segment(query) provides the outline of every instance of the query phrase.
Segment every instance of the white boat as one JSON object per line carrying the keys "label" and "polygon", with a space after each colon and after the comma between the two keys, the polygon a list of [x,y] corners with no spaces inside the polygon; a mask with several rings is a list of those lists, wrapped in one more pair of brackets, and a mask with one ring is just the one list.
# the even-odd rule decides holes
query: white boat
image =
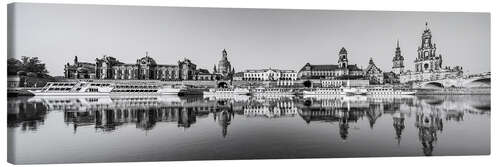
{"label": "white boat", "polygon": [[368,91],[368,90],[364,88],[349,87],[347,88],[343,88],[343,92],[344,91],[346,95],[367,95]]}
{"label": "white boat", "polygon": [[368,91],[368,95],[412,95],[416,94],[416,91],[408,89],[403,89],[387,87],[373,87],[367,89]]}
{"label": "white boat", "polygon": [[117,95],[121,94],[130,95],[177,95],[185,89],[169,85],[162,85],[157,83],[137,82],[96,82],[76,81],[74,82],[48,82],[41,90],[29,91],[36,96],[89,96],[112,95]]}
{"label": "white boat", "polygon": [[342,89],[344,88],[314,88],[316,89],[304,90],[303,93],[305,95],[346,95],[346,92]]}
{"label": "white boat", "polygon": [[213,88],[206,91],[205,92],[204,90],[203,95],[212,95],[216,96],[220,95],[224,96],[231,95],[249,95],[250,93],[249,89],[243,88]]}

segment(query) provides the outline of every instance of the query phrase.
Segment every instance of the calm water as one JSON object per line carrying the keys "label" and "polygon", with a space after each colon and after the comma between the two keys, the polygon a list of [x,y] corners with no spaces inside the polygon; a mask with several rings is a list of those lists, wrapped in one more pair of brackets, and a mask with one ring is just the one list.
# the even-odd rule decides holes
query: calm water
{"label": "calm water", "polygon": [[490,154],[490,96],[481,95],[477,96],[410,96],[406,97],[382,96],[376,97],[262,98],[237,97],[230,99],[205,99],[201,97],[154,96],[116,97],[53,97],[9,98],[8,112],[9,158],[12,163],[57,163],[80,162],[138,161],[244,159],[279,158],[369,157],[374,156],[474,155]]}

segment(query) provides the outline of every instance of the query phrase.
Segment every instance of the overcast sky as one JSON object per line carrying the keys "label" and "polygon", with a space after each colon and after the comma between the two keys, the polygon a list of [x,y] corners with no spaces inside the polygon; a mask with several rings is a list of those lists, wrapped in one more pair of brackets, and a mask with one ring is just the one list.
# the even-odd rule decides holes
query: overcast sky
{"label": "overcast sky", "polygon": [[139,58],[144,56],[146,51],[160,64],[174,64],[182,58],[189,58],[199,67],[211,70],[220,58],[222,49],[227,48],[229,60],[237,72],[247,69],[273,68],[299,70],[307,61],[313,64],[337,64],[339,49],[344,46],[348,51],[349,63],[366,67],[371,56],[382,70],[389,72],[398,38],[407,69],[414,70],[413,61],[416,57],[421,35],[425,27],[425,21],[429,23],[438,54],[443,54],[443,66],[463,66],[464,70],[472,73],[490,71],[490,15],[485,13],[403,12],[313,10],[234,9],[214,8],[186,8],[80,5],[32,4],[17,3],[9,14],[12,16],[12,39],[9,44],[10,56],[20,57],[24,56],[39,57],[46,65],[51,75],[63,75],[64,64],[72,62],[75,55],[82,61],[95,63],[95,58],[100,57],[104,54],[115,57],[126,63],[134,63]]}

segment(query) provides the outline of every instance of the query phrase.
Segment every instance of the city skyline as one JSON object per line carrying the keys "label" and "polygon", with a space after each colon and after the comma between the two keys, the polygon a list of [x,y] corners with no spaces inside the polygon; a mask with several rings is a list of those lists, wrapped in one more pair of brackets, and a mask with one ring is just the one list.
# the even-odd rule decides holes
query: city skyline
{"label": "city skyline", "polygon": [[[222,56],[221,51],[225,48],[228,52],[228,58],[237,72],[249,69],[259,69],[274,68],[298,71],[305,63],[318,64],[337,64],[339,48],[345,47],[348,52],[349,64],[356,64],[364,69],[368,66],[369,59],[373,57],[374,63],[384,71],[390,71],[397,41],[404,57],[405,70],[414,70],[413,61],[416,57],[421,35],[427,21],[433,36],[433,42],[437,44],[437,54],[443,54],[443,66],[464,66],[464,72],[476,73],[490,71],[490,30],[489,13],[399,12],[350,11],[322,10],[280,10],[258,9],[194,8],[106,6],[80,5],[27,4],[17,4],[12,27],[16,26],[9,55],[18,58],[22,56],[38,57],[45,63],[50,74],[58,76],[63,75],[64,64],[73,60],[74,56],[78,56],[80,61],[91,62],[105,54],[119,59],[126,63],[132,63],[144,56],[146,52],[160,64],[173,64],[184,58],[188,58],[201,68],[211,70]],[[68,15],[55,18],[52,14],[63,12]],[[122,17],[125,12],[129,15],[128,19],[112,20]],[[86,14],[91,10],[93,15]],[[59,11],[51,13],[47,11]]]}

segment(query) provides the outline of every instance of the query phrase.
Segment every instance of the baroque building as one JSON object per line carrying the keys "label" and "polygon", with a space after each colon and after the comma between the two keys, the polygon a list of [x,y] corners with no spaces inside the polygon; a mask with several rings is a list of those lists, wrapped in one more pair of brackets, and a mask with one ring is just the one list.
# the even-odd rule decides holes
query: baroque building
{"label": "baroque building", "polygon": [[364,71],[355,64],[349,64],[347,51],[343,46],[338,55],[338,60],[336,65],[332,64],[313,65],[308,63],[301,68],[298,73],[298,78],[305,79],[358,79],[364,77]]}
{"label": "baroque building", "polygon": [[218,74],[222,77],[220,78],[226,80],[232,79],[232,77],[234,74],[235,73],[234,68],[232,68],[231,64],[228,59],[227,51],[224,49],[222,52],[222,58],[218,63],[216,67],[214,64],[214,74]]}
{"label": "baroque building", "polygon": [[400,82],[405,83],[417,81],[426,81],[443,79],[448,78],[453,78],[463,76],[462,67],[458,66],[452,67],[442,67],[443,57],[441,54],[437,55],[436,52],[437,47],[435,43],[432,42],[432,35],[431,31],[428,26],[428,23],[426,23],[426,27],[421,37],[421,45],[417,49],[417,56],[414,62],[414,71],[409,71],[403,72],[400,76]]}
{"label": "baroque building", "polygon": [[96,62],[95,64],[80,62],[77,61],[77,57],[75,57],[75,65],[69,65],[69,62],[65,67],[65,78],[70,79],[84,79],[82,78],[96,79],[131,80],[206,80],[213,80],[216,78],[211,74],[206,74],[209,70],[196,70],[197,66],[188,59],[184,59],[176,63],[178,64],[157,64],[155,60],[149,56],[147,51],[145,57],[140,58],[133,64],[126,64],[113,57],[105,55],[101,58],[96,58]]}

